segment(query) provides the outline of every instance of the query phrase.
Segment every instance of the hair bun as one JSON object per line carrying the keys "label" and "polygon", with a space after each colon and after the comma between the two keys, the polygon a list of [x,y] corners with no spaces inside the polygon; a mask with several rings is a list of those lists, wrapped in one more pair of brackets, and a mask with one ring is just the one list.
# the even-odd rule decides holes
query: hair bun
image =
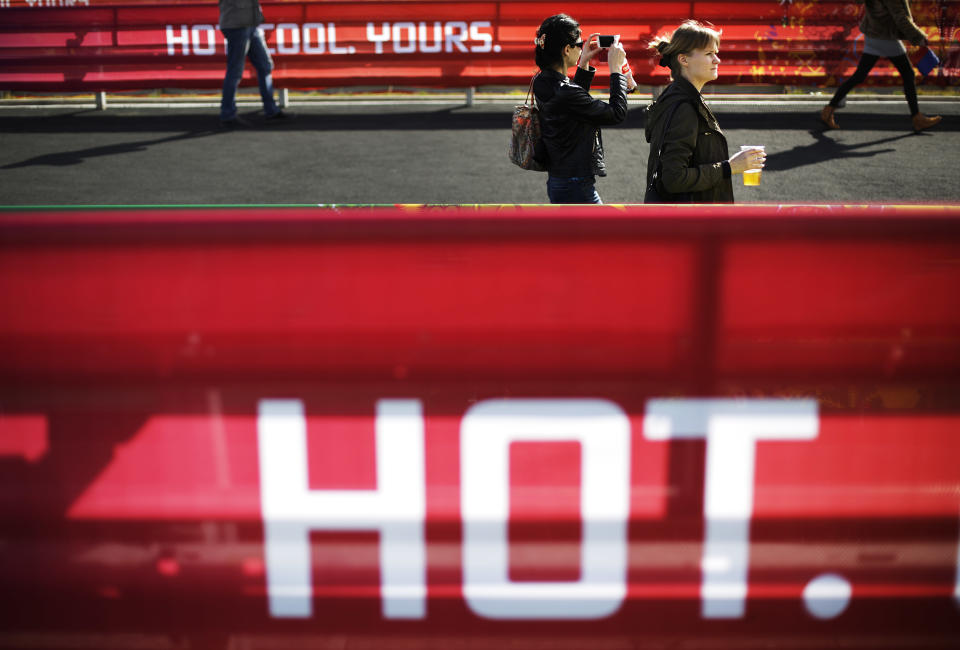
{"label": "hair bun", "polygon": [[659,66],[670,69],[671,67],[671,62],[673,58],[673,54],[667,54],[671,44],[671,41],[664,37],[660,37],[655,42],[654,47],[661,56],[659,63]]}

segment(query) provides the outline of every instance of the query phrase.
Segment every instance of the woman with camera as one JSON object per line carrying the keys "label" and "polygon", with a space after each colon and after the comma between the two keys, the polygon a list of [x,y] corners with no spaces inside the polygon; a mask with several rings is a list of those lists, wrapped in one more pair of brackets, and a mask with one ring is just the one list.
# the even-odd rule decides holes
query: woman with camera
{"label": "woman with camera", "polygon": [[[533,90],[540,116],[541,130],[541,149],[536,157],[548,170],[547,191],[551,203],[602,203],[595,186],[595,177],[606,175],[600,126],[622,123],[627,113],[626,88],[627,82],[621,70],[626,60],[624,49],[618,42],[609,44],[610,94],[608,103],[590,96],[589,90],[596,71],[589,63],[603,50],[595,33],[583,41],[579,24],[566,14],[558,14],[545,19],[537,32],[535,58],[540,71],[533,81]],[[567,75],[567,69],[578,66],[573,81]]]}
{"label": "woman with camera", "polygon": [[762,169],[765,157],[762,149],[748,149],[729,157],[728,144],[716,118],[704,102],[701,93],[705,84],[718,77],[720,32],[689,19],[678,27],[670,37],[660,37],[651,44],[661,55],[660,65],[670,69],[672,81],[648,111],[646,138],[651,144],[647,170],[647,203],[734,203],[732,176],[750,170]]}

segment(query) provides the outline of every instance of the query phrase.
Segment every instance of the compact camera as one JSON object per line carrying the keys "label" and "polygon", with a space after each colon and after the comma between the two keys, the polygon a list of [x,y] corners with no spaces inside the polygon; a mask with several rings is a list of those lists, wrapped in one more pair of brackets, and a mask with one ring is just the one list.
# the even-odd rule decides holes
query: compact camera
{"label": "compact camera", "polygon": [[598,44],[600,48],[609,48],[619,41],[619,35],[598,35]]}

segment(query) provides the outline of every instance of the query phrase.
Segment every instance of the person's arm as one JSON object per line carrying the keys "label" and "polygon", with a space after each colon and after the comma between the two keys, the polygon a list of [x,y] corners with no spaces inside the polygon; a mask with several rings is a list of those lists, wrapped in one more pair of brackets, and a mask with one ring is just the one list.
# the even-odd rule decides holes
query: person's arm
{"label": "person's arm", "polygon": [[596,70],[590,63],[601,51],[597,39],[600,33],[592,33],[584,40],[584,44],[577,66],[574,78],[574,82],[589,92]]}
{"label": "person's arm", "polygon": [[563,95],[565,108],[575,117],[581,121],[600,126],[620,124],[627,116],[626,81],[622,74],[611,75],[610,99],[608,103],[594,97],[584,89],[568,86]]}
{"label": "person's arm", "polygon": [[573,83],[580,87],[585,91],[589,92],[593,80],[597,69],[591,67],[587,68],[583,68],[578,66],[573,79]]}
{"label": "person's arm", "polygon": [[722,137],[715,133],[699,136],[699,123],[696,111],[692,105],[685,102],[676,109],[664,139],[663,150],[660,161],[661,165],[661,181],[665,190],[672,194],[679,194],[705,191],[715,186],[724,179],[731,177],[730,164],[726,161],[690,166],[697,143],[698,137]]}
{"label": "person's arm", "polygon": [[928,40],[925,34],[916,24],[912,19],[908,4],[908,0],[883,0],[885,5],[890,13],[892,18],[898,29],[911,44],[919,46],[928,44]]}

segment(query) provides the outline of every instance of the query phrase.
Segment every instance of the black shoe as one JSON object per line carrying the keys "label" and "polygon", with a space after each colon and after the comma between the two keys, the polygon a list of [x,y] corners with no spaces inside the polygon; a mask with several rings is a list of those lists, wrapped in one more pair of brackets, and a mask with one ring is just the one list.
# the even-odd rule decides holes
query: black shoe
{"label": "black shoe", "polygon": [[265,122],[270,123],[276,122],[278,123],[292,120],[295,118],[295,114],[281,109],[276,112],[276,113],[265,116]]}
{"label": "black shoe", "polygon": [[222,128],[230,129],[241,128],[250,128],[254,125],[247,120],[239,116],[226,120],[220,120],[220,124]]}

